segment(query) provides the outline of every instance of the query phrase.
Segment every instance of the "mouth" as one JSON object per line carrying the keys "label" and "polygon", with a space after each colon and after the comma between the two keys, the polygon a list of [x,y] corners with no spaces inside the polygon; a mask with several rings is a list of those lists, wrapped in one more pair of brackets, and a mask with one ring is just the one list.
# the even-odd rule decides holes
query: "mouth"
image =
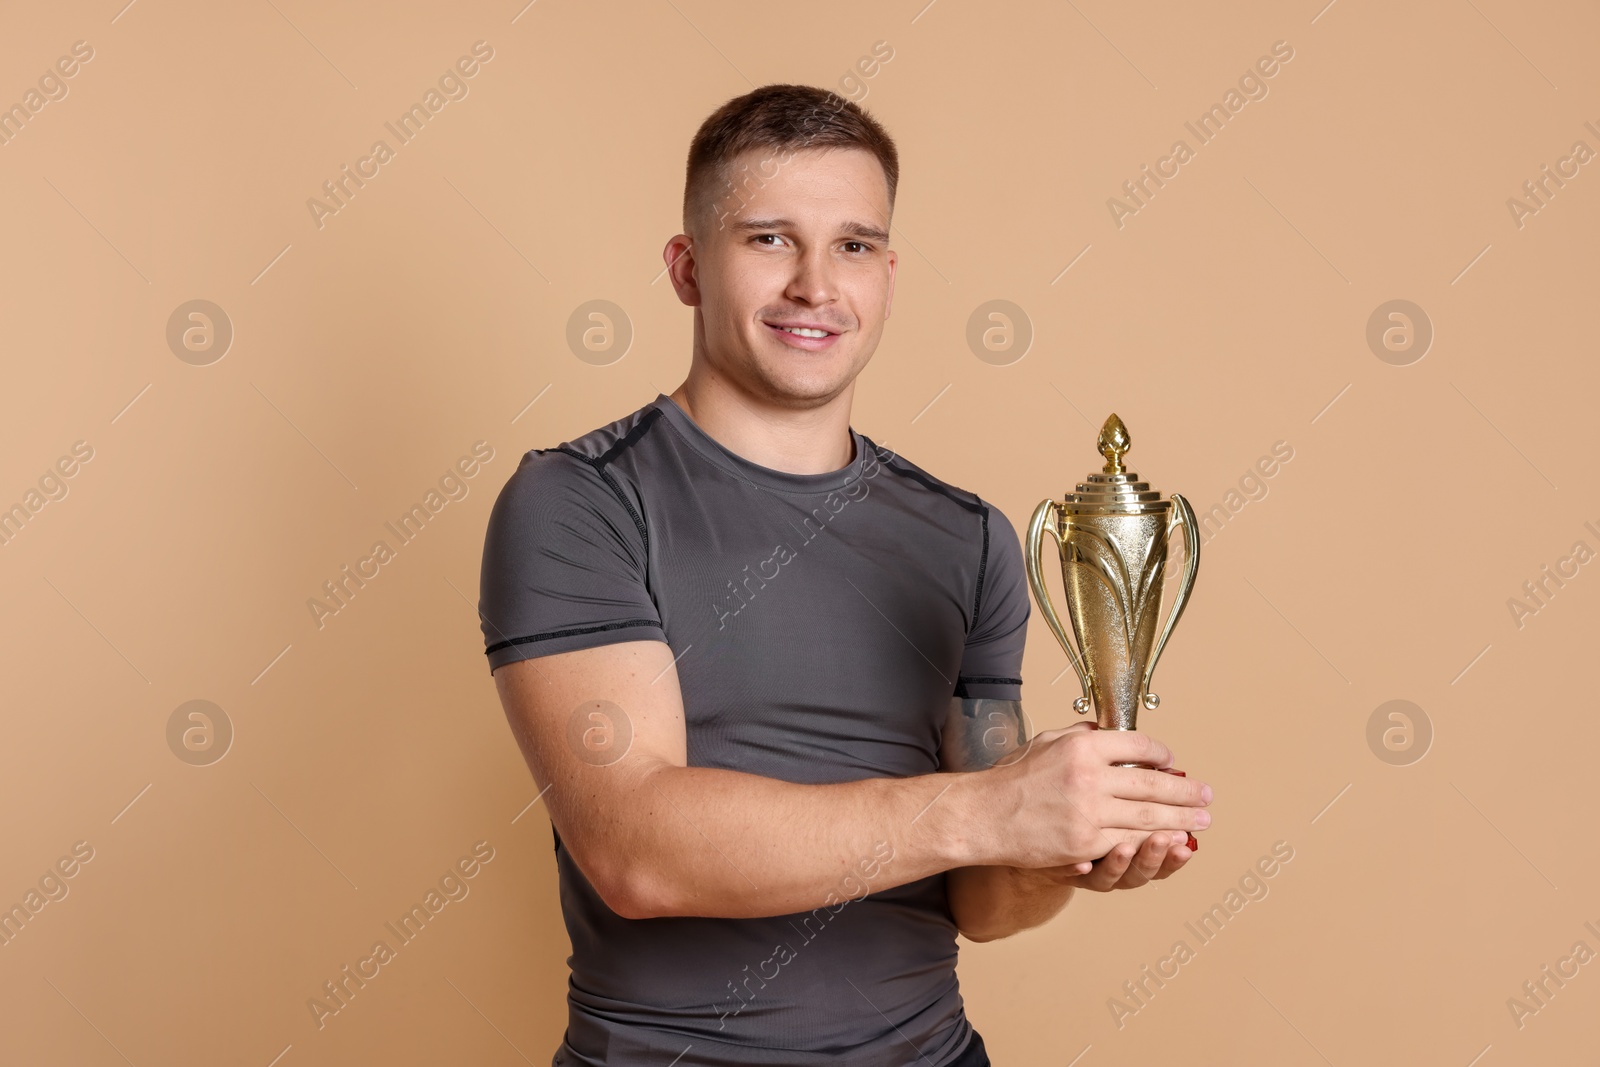
{"label": "mouth", "polygon": [[788,323],[780,324],[765,322],[763,324],[782,342],[792,347],[810,351],[819,351],[827,348],[835,343],[840,334],[816,323]]}

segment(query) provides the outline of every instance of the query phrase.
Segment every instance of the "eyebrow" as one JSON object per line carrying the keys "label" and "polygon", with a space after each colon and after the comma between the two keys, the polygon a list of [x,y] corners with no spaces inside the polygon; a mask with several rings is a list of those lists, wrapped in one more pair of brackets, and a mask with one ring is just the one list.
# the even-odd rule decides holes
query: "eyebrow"
{"label": "eyebrow", "polygon": [[[795,227],[795,223],[791,220],[783,218],[754,218],[741,220],[733,224],[733,229],[740,231],[759,231],[778,230]],[[842,235],[876,240],[886,244],[889,240],[890,235],[879,227],[857,221],[852,221],[843,224],[838,232]]]}

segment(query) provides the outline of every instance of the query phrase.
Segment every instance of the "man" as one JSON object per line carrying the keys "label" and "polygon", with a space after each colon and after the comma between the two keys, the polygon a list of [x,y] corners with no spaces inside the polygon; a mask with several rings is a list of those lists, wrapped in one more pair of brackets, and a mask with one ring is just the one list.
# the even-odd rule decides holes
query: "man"
{"label": "man", "polygon": [[1171,751],[1146,734],[1098,731],[1088,722],[1028,739],[1018,698],[1028,602],[1018,536],[1001,511],[879,446],[849,426],[854,381],[874,352],[889,314],[897,257],[887,244],[899,163],[892,140],[860,107],[808,86],[769,85],[725,104],[700,127],[689,153],[683,229],[663,251],[677,296],[695,310],[692,364],[683,384],[622,419],[558,446],[528,452],[495,504],[486,539],[480,604],[486,649],[502,703],[554,824],[562,906],[572,945],[568,1030],[552,1064],[623,1067],[749,1064],[980,1067],[990,1061],[964,1013],[956,976],[956,932],[983,942],[1047,922],[1078,888],[1130,888],[1170,874],[1187,860],[1212,794],[1201,782],[1117,761],[1170,768]]}

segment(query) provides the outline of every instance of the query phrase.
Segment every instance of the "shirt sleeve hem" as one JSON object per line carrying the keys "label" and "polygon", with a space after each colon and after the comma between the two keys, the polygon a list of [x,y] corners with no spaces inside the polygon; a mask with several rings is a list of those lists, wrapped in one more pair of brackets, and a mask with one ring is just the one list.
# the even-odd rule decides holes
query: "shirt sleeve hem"
{"label": "shirt sleeve hem", "polygon": [[626,620],[620,622],[599,624],[589,627],[576,627],[547,633],[515,637],[492,645],[486,653],[490,673],[508,663],[560,653],[632,641],[655,640],[667,643],[667,638],[661,625],[653,620]]}
{"label": "shirt sleeve hem", "polygon": [[1021,699],[1020,691],[1022,683],[1021,678],[1013,678],[989,676],[963,676],[958,678],[953,695],[958,698],[977,699],[993,699],[1017,701]]}

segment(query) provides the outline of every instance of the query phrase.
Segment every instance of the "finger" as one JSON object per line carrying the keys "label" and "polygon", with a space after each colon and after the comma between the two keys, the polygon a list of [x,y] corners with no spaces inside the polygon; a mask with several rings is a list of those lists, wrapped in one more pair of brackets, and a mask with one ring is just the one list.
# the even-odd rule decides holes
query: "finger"
{"label": "finger", "polygon": [[1155,871],[1159,870],[1166,851],[1168,839],[1167,835],[1158,833],[1147,836],[1137,847],[1131,856],[1122,874],[1111,887],[1115,889],[1128,889],[1137,888],[1147,883]]}
{"label": "finger", "polygon": [[1116,888],[1117,877],[1110,876],[1105,870],[1097,866],[1094,871],[1083,877],[1082,883],[1080,887],[1095,892],[1110,892]]}
{"label": "finger", "polygon": [[[1210,785],[1203,782],[1199,782],[1202,794],[1207,804],[1213,797],[1213,791]],[[1168,767],[1160,769],[1166,773],[1181,777],[1187,777],[1186,772],[1175,768]]]}
{"label": "finger", "polygon": [[1078,863],[1059,868],[1064,874],[1056,880],[1058,885],[1069,888],[1086,888],[1086,879],[1093,876],[1094,864],[1088,861]]}
{"label": "finger", "polygon": [[1158,832],[1147,838],[1122,878],[1120,884],[1126,888],[1136,888],[1147,883],[1160,871],[1169,848],[1169,834]]}
{"label": "finger", "polygon": [[1173,805],[1203,806],[1209,803],[1207,796],[1210,787],[1205,782],[1156,770],[1141,768],[1112,768],[1116,773],[1110,778],[1114,797],[1130,800],[1151,800]]}
{"label": "finger", "polygon": [[1193,855],[1193,850],[1187,847],[1181,839],[1177,839],[1174,834],[1174,842],[1169,847],[1163,859],[1160,869],[1154,877],[1158,879],[1165,878],[1183,866]]}
{"label": "finger", "polygon": [[1099,730],[1095,739],[1108,763],[1135,762],[1159,768],[1174,764],[1173,754],[1167,746],[1149,735],[1133,730]]}
{"label": "finger", "polygon": [[1178,832],[1159,832],[1152,835],[1147,841],[1135,863],[1138,869],[1152,877],[1161,869],[1175,842],[1179,840]]}
{"label": "finger", "polygon": [[1138,846],[1132,843],[1124,843],[1118,845],[1099,860],[1095,862],[1094,869],[1086,878],[1088,888],[1097,891],[1108,891],[1116,887],[1124,876],[1138,850]]}
{"label": "finger", "polygon": [[1083,861],[1079,863],[1032,869],[1034,873],[1047,879],[1055,885],[1063,887],[1076,887],[1080,885],[1082,876],[1092,871],[1092,862]]}
{"label": "finger", "polygon": [[1160,870],[1153,877],[1157,880],[1165,878],[1180,869],[1193,856],[1193,850],[1189,849],[1181,840],[1176,843],[1170,845],[1163,859]]}
{"label": "finger", "polygon": [[1158,830],[1190,831],[1203,829],[1211,823],[1211,814],[1203,808],[1154,802],[1143,802],[1108,797],[1103,803],[1099,820],[1105,835],[1112,838],[1111,830],[1144,831],[1138,837],[1142,841],[1144,834]]}
{"label": "finger", "polygon": [[1149,830],[1113,827],[1102,827],[1099,832],[1099,836],[1105,843],[1105,852],[1095,859],[1098,863],[1115,848],[1124,847],[1136,850],[1148,836]]}

